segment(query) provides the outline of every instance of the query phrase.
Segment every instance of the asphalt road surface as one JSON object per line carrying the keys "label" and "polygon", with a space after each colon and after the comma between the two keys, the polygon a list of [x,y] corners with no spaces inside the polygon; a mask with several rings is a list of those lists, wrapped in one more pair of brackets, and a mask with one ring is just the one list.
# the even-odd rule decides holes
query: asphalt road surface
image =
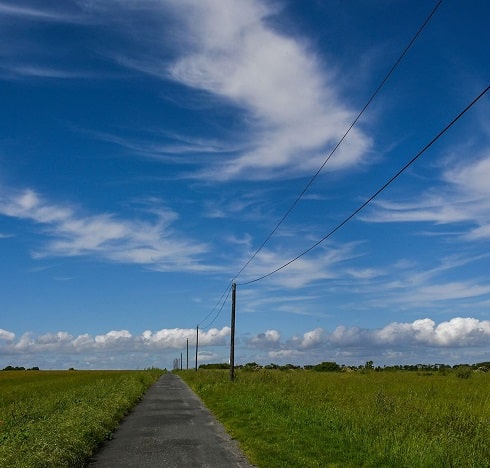
{"label": "asphalt road surface", "polygon": [[133,467],[137,468],[180,467],[208,467],[213,468],[252,467],[236,444],[193,391],[176,374],[168,373],[162,376],[146,393],[143,399],[123,421],[110,440],[93,457],[88,467],[99,468],[118,468]]}

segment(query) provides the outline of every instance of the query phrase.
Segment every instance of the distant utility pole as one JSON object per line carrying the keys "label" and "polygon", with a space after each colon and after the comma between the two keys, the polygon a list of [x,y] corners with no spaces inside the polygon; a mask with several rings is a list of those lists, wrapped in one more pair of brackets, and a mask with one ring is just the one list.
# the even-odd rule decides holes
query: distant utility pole
{"label": "distant utility pole", "polygon": [[180,370],[184,369],[183,368],[183,360],[182,353],[181,351],[180,362]]}
{"label": "distant utility pole", "polygon": [[195,371],[199,370],[198,369],[198,350],[199,332],[199,328],[200,327],[196,326],[196,346],[195,363]]}
{"label": "distant utility pole", "polygon": [[232,298],[231,321],[231,331],[230,354],[230,379],[232,382],[235,378],[234,359],[235,324],[235,316],[236,294],[236,283],[232,282]]}
{"label": "distant utility pole", "polygon": [[190,369],[189,368],[189,341],[187,337],[186,344],[187,357],[186,366],[186,370]]}

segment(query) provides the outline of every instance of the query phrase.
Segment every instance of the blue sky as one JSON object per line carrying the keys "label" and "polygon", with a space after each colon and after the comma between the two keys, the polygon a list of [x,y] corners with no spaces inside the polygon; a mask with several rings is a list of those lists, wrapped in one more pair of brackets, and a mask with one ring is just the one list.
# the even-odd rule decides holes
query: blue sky
{"label": "blue sky", "polygon": [[196,325],[201,326],[199,362],[227,362],[229,354],[231,298],[226,293],[233,278],[237,283],[236,362],[312,364],[332,360],[342,364],[471,363],[490,360],[490,110],[488,92],[406,171],[359,214],[312,251],[271,276],[246,285],[281,266],[315,244],[369,198],[489,85],[488,1],[444,1],[364,113],[291,212],[248,265],[241,271],[316,173],[435,6],[436,2],[391,1],[141,0],[0,0],[0,364],[51,368],[117,368],[170,367],[189,342],[192,367]]}

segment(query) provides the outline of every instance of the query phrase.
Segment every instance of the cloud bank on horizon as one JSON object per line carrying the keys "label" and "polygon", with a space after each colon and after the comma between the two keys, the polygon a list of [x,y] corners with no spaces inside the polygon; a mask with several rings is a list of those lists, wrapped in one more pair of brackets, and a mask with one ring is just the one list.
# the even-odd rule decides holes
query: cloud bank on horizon
{"label": "cloud bank on horizon", "polygon": [[[393,322],[380,329],[339,326],[331,332],[319,328],[283,339],[278,330],[269,330],[239,340],[236,352],[243,361],[285,364],[300,359],[304,363],[318,363],[326,353],[333,356],[343,364],[352,365],[362,364],[363,356],[370,360],[382,361],[389,364],[409,364],[415,357],[420,358],[419,349],[423,347],[430,349],[431,363],[440,362],[441,358],[446,358],[445,364],[474,363],[479,350],[486,347],[490,338],[490,321],[457,317],[438,324],[427,318],[408,323]],[[179,356],[188,351],[181,345],[186,342],[191,348],[190,367],[195,367],[194,350],[196,343],[196,329],[162,329],[154,332],[147,330],[138,335],[133,335],[127,330],[114,330],[101,335],[92,336],[87,334],[74,336],[66,332],[50,333],[38,336],[28,332],[17,338],[13,332],[0,329],[0,353],[23,362],[37,362],[38,367],[50,366],[61,354],[70,362],[84,361],[92,366],[126,368],[129,362],[134,364],[136,355],[143,356],[157,366],[163,362]],[[223,349],[229,346],[230,327],[213,328],[199,332],[199,349],[198,364],[213,362],[223,356]],[[449,352],[451,362],[446,361]]]}
{"label": "cloud bank on horizon", "polygon": [[[418,5],[402,0],[392,5],[334,2],[328,4],[241,0],[70,0],[66,1],[0,0],[0,124],[0,269],[4,279],[0,288],[0,362],[47,355],[52,366],[71,364],[102,352],[109,356],[103,365],[125,367],[115,351],[123,351],[129,364],[139,366],[159,350],[172,357],[193,328],[219,300],[220,293],[260,245],[348,129],[364,104],[434,5]],[[488,353],[490,203],[490,131],[487,95],[402,178],[330,239],[268,279],[238,290],[242,359],[304,362],[307,357],[351,363],[369,354],[386,363],[393,359],[421,361],[434,350],[438,361],[476,360]],[[482,41],[490,6],[473,1],[465,7],[451,2],[443,3],[381,91],[286,220],[238,277],[244,283],[269,273],[318,241],[394,174],[488,84],[490,49]],[[217,313],[214,328],[204,332],[205,360],[226,360],[227,313]]]}

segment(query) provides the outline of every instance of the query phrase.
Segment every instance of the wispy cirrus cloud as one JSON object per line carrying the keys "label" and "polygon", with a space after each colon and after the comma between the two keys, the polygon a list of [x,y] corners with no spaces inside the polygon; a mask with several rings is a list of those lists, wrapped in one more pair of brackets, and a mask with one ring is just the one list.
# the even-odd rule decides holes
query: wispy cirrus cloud
{"label": "wispy cirrus cloud", "polygon": [[76,2],[57,2],[47,6],[45,4],[44,8],[40,8],[39,5],[32,5],[32,2],[21,1],[15,3],[15,4],[0,2],[0,15],[40,21],[59,22],[70,22],[77,23],[82,21],[82,17],[79,10],[76,15],[65,10],[65,7],[76,6]]}
{"label": "wispy cirrus cloud", "polygon": [[[182,19],[190,38],[186,42],[186,52],[169,67],[169,77],[188,86],[211,93],[247,111],[253,120],[249,128],[255,147],[234,158],[220,170],[219,177],[227,179],[245,176],[251,178],[270,178],[275,172],[308,171],[318,168],[325,156],[324,152],[339,140],[354,115],[341,101],[340,96],[325,65],[318,62],[313,51],[299,39],[284,36],[272,27],[267,20],[277,12],[263,2],[235,0],[224,6],[220,1],[196,1],[174,2],[173,12]],[[331,162],[331,167],[338,168],[351,166],[359,162],[370,146],[369,137],[354,128],[345,147]],[[216,23],[227,27],[216,28]],[[212,171],[204,171],[208,177]]]}
{"label": "wispy cirrus cloud", "polygon": [[0,54],[1,61],[0,70],[0,79],[11,80],[34,80],[43,79],[56,80],[89,79],[97,77],[101,74],[90,70],[85,62],[77,62],[73,58],[76,54],[66,46],[65,41],[50,42],[50,38],[60,26],[70,25],[71,29],[82,28],[87,26],[92,27],[98,22],[97,18],[87,14],[76,1],[52,2],[54,1],[38,2],[27,0],[20,0],[16,2],[8,2],[0,1]]}
{"label": "wispy cirrus cloud", "polygon": [[86,71],[82,71],[68,70],[60,68],[50,67],[42,65],[43,66],[36,66],[35,64],[19,65],[14,64],[7,67],[0,67],[13,77],[39,78],[60,79],[84,79],[95,78],[97,75],[91,73]]}
{"label": "wispy cirrus cloud", "polygon": [[[238,147],[232,143],[223,142],[216,139],[207,139],[183,135],[165,133],[161,131],[157,131],[150,134],[145,138],[140,135],[136,138],[131,138],[129,134],[132,129],[124,129],[125,135],[121,136],[117,132],[111,133],[77,129],[74,130],[99,140],[115,144],[129,151],[133,154],[137,154],[152,159],[186,165],[195,164],[202,159],[202,155],[213,155],[225,153],[232,153],[238,151]],[[145,132],[141,129],[140,133]]]}
{"label": "wispy cirrus cloud", "polygon": [[[285,287],[295,289],[319,281],[338,278],[344,276],[339,267],[343,263],[359,255],[355,249],[358,243],[346,243],[342,245],[334,245],[322,246],[312,255],[306,255],[296,260],[267,278],[267,283],[272,286]],[[240,282],[250,281],[268,274],[284,265],[299,253],[290,249],[271,249],[263,248],[240,278]]]}
{"label": "wispy cirrus cloud", "polygon": [[[260,0],[232,0],[224,4],[215,0],[189,0],[161,2],[135,0],[98,2],[80,0],[63,6],[58,3],[43,7],[26,2],[13,6],[0,2],[0,10],[18,22],[9,25],[22,40],[15,47],[22,47],[21,52],[6,48],[3,68],[5,77],[45,78],[54,79],[93,78],[125,69],[154,76],[165,82],[172,81],[194,92],[210,109],[216,99],[242,111],[243,118],[239,125],[240,131],[203,140],[187,129],[188,135],[158,145],[114,135],[110,139],[116,144],[131,147],[146,156],[167,158],[184,154],[226,154],[226,160],[202,164],[202,159],[195,160],[196,170],[187,173],[186,177],[213,180],[281,178],[316,171],[326,156],[348,128],[355,114],[342,100],[341,92],[334,79],[335,68],[319,60],[312,44],[308,44],[304,38],[287,36],[272,26],[270,19],[280,12],[276,5]],[[101,25],[109,35],[91,51],[77,51],[87,59],[83,63],[70,60],[71,55],[62,45],[39,47],[35,41],[29,45],[19,31],[24,30],[21,23],[25,20],[42,22],[78,23],[79,28],[91,27],[97,33]],[[360,129],[354,128],[338,152],[328,164],[331,169],[340,169],[359,165],[371,146],[371,139]],[[108,69],[108,59],[118,67]],[[141,24],[145,24],[145,33],[141,34]]]}
{"label": "wispy cirrus cloud", "polygon": [[[239,133],[232,137],[240,150],[229,155],[227,162],[220,161],[219,170],[208,165],[189,175],[198,178],[227,180],[240,178],[259,179],[282,177],[318,169],[325,157],[353,121],[354,112],[343,103],[340,92],[333,79],[334,69],[318,60],[312,45],[308,45],[304,39],[287,37],[271,25],[270,18],[279,12],[273,5],[262,1],[233,0],[225,4],[212,0],[183,0],[150,5],[148,11],[161,8],[173,36],[164,42],[160,26],[156,25],[144,35],[145,47],[133,47],[125,54],[107,51],[107,55],[122,66],[166,80],[172,80],[202,94],[204,102],[211,97],[241,110],[244,116]],[[371,139],[359,129],[354,128],[343,146],[329,164],[331,168],[339,169],[358,165],[371,146]],[[129,1],[123,5],[126,9],[138,8],[139,2]],[[162,53],[164,46],[174,51],[165,58]],[[146,2],[139,13],[149,7]]]}
{"label": "wispy cirrus cloud", "polygon": [[[37,223],[42,227],[40,231],[48,240],[32,254],[37,258],[51,256],[75,256],[88,255],[105,260],[123,263],[141,264],[162,271],[196,271],[212,269],[201,262],[200,257],[210,249],[205,243],[192,240],[175,231],[171,226],[178,217],[177,213],[162,207],[153,207],[146,213],[145,220],[125,220],[110,214],[82,215],[72,207],[48,202],[33,190],[28,189],[17,192],[9,192],[3,191],[0,195],[0,214]],[[148,213],[153,215],[153,221],[148,221]]]}
{"label": "wispy cirrus cloud", "polygon": [[433,309],[441,310],[449,306],[453,311],[457,304],[461,305],[473,303],[481,303],[490,298],[490,284],[487,277],[478,268],[489,256],[485,254],[472,256],[464,253],[457,255],[453,255],[430,261],[429,265],[425,265],[418,262],[403,260],[378,270],[378,274],[372,277],[368,275],[364,277],[357,275],[352,275],[353,281],[345,283],[339,290],[355,288],[357,300],[353,303],[347,297],[344,307],[358,310],[366,307],[380,310],[401,309],[414,311]]}
{"label": "wispy cirrus cloud", "polygon": [[376,201],[370,213],[363,216],[362,219],[367,222],[390,223],[424,222],[438,225],[461,225],[466,224],[462,235],[457,236],[462,240],[484,240],[490,238],[490,185],[488,181],[490,177],[490,158],[488,150],[467,162],[467,158],[459,158],[465,162],[454,163],[443,171],[441,178],[442,185],[438,190],[430,189],[420,195],[416,195],[409,201],[392,201],[388,200]]}

